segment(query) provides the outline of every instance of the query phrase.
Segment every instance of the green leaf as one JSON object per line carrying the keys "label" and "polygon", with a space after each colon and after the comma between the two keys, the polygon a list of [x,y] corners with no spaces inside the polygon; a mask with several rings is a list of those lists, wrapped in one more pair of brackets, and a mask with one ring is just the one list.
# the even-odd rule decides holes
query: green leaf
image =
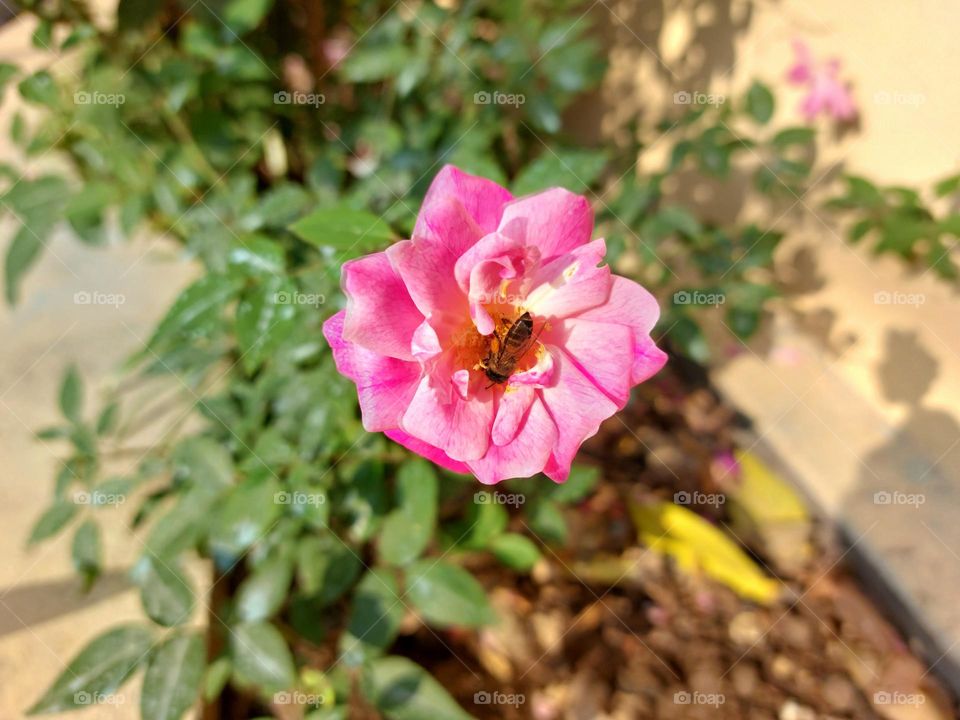
{"label": "green leaf", "polygon": [[858,176],[846,176],[847,192],[845,196],[831,200],[831,204],[841,207],[859,207],[871,209],[877,209],[884,206],[885,202],[882,192],[870,181]]}
{"label": "green leaf", "polygon": [[346,634],[342,637],[340,646],[349,663],[355,665],[362,661],[369,653],[386,650],[395,640],[404,612],[405,607],[400,598],[396,579],[388,569],[378,568],[368,572],[357,585],[353,595],[350,615]]}
{"label": "green leaf", "polygon": [[687,315],[672,314],[665,325],[671,339],[676,342],[681,352],[688,357],[700,363],[706,363],[710,358],[710,351],[709,346],[701,328],[692,318]]}
{"label": "green leaf", "polygon": [[190,580],[182,572],[174,559],[166,560],[145,556],[136,565],[131,573],[139,587],[142,606],[148,617],[159,625],[169,627],[187,622],[191,617],[194,606],[195,596]]}
{"label": "green leaf", "polygon": [[220,443],[210,438],[201,436],[192,436],[177,444],[172,456],[173,478],[178,482],[188,483],[198,487],[217,488],[232,487],[234,480],[234,469],[230,452]]}
{"label": "green leaf", "polygon": [[110,435],[116,427],[119,414],[119,407],[118,403],[114,401],[105,406],[98,417],[96,427],[96,434],[100,436]]}
{"label": "green leaf", "polygon": [[249,577],[244,580],[237,591],[236,604],[237,616],[244,621],[256,621],[270,619],[279,609],[285,600],[293,575],[293,560],[286,552],[280,552],[263,560]]}
{"label": "green leaf", "polygon": [[529,528],[536,537],[544,542],[563,546],[567,540],[568,531],[566,521],[558,504],[551,500],[543,498],[537,498],[531,505],[528,515]]}
{"label": "green leaf", "polygon": [[355,83],[379,81],[397,75],[409,62],[410,50],[400,44],[383,46],[363,45],[352,50],[338,68],[346,80]]}
{"label": "green leaf", "polygon": [[23,79],[19,84],[18,88],[21,96],[27,101],[51,107],[57,104],[59,99],[59,90],[51,74],[45,70],[41,70]]}
{"label": "green leaf", "polygon": [[599,469],[593,466],[581,465],[574,465],[566,482],[547,486],[547,492],[551,499],[559,503],[574,503],[579,502],[589,495],[600,479]]}
{"label": "green leaf", "polygon": [[703,231],[701,224],[686,210],[678,206],[666,206],[661,209],[644,223],[644,233],[655,239],[662,238],[677,233],[693,238],[699,236]]}
{"label": "green leaf", "polygon": [[235,488],[219,506],[210,533],[209,540],[214,552],[229,558],[238,556],[255,543],[262,540],[281,512],[281,507],[277,500],[279,489],[278,483],[272,477],[261,480],[249,479],[243,484]]}
{"label": "green leaf", "polygon": [[64,214],[73,229],[82,241],[95,246],[105,243],[106,237],[104,226],[104,214],[108,206],[114,203],[115,188],[111,184],[100,182],[88,182],[79,190],[70,196],[64,209]]}
{"label": "green leaf", "polygon": [[254,277],[278,275],[284,273],[286,261],[283,247],[275,241],[265,236],[256,234],[240,238],[240,244],[230,248],[228,259],[228,266],[246,276]]}
{"label": "green leaf", "polygon": [[599,178],[608,161],[605,151],[597,150],[559,150],[545,149],[543,153],[523,168],[514,181],[513,190],[516,195],[522,195],[540,191],[549,187],[561,186],[575,193],[582,193],[588,190]]}
{"label": "green leaf", "polygon": [[505,565],[513,569],[523,572],[529,571],[542,556],[537,545],[525,536],[513,533],[507,533],[494,538],[489,547],[496,558]]}
{"label": "green leaf", "polygon": [[960,174],[956,174],[943,179],[935,184],[934,191],[937,197],[943,197],[956,192],[960,187]]}
{"label": "green leaf", "polygon": [[378,542],[378,553],[383,562],[395,565],[406,565],[421,555],[426,548],[433,534],[436,524],[438,485],[436,473],[428,462],[421,459],[414,459],[404,463],[400,468],[397,479],[397,503],[399,507],[386,517]]}
{"label": "green leaf", "polygon": [[848,233],[848,239],[851,243],[855,243],[862,239],[874,226],[874,220],[871,218],[865,218],[852,225]]}
{"label": "green leaf", "polygon": [[449,529],[450,540],[459,547],[470,550],[481,550],[487,548],[491,540],[505,531],[509,518],[508,513],[504,505],[496,501],[496,496],[488,491],[482,490],[475,493],[473,499],[473,504],[468,508],[466,516],[463,521],[453,524]]}
{"label": "green leaf", "polygon": [[813,128],[798,126],[796,127],[788,127],[776,133],[772,140],[772,144],[776,147],[781,149],[795,145],[804,145],[813,142],[816,136],[816,132]]}
{"label": "green leaf", "polygon": [[221,656],[214,661],[207,667],[203,682],[203,698],[207,703],[211,702],[220,695],[227,683],[233,670],[231,658],[227,656]]}
{"label": "green leaf", "polygon": [[71,364],[65,372],[61,385],[59,399],[59,403],[61,411],[65,417],[75,423],[81,420],[83,397],[83,390],[82,381],[75,365]]}
{"label": "green leaf", "polygon": [[530,98],[524,109],[537,128],[551,134],[557,133],[560,129],[562,124],[562,119],[555,104],[545,93],[535,93]]}
{"label": "green leaf", "polygon": [[377,460],[370,459],[361,462],[349,476],[349,483],[345,496],[338,502],[349,523],[348,536],[352,541],[361,542],[368,541],[381,526],[388,502],[383,463]]}
{"label": "green leaf", "polygon": [[140,704],[142,720],[179,720],[193,705],[199,693],[206,663],[204,638],[199,632],[174,636],[167,640],[152,654],[144,677]]}
{"label": "green leaf", "polygon": [[93,520],[87,519],[77,529],[73,538],[71,555],[73,564],[76,571],[85,578],[88,587],[100,572],[102,551],[100,539],[99,527]]}
{"label": "green leaf", "polygon": [[0,93],[3,93],[7,84],[17,73],[18,69],[15,65],[5,62],[0,62]]}
{"label": "green leaf", "polygon": [[393,234],[388,224],[380,218],[366,211],[354,209],[343,205],[319,209],[292,224],[289,229],[303,240],[321,248],[331,248],[339,254],[352,257],[376,250],[381,250],[391,242]]}
{"label": "green leaf", "polygon": [[364,695],[390,720],[469,720],[471,716],[464,711],[439,683],[423,668],[405,657],[390,656],[372,661],[364,674],[361,687]]}
{"label": "green leaf", "polygon": [[433,559],[423,559],[412,564],[406,571],[406,584],[407,594],[414,608],[431,624],[442,627],[460,626],[467,627],[478,627],[492,622],[494,618],[492,609],[488,603],[484,589],[474,577],[463,568]]}
{"label": "green leaf", "polygon": [[746,101],[746,107],[747,111],[757,123],[766,124],[771,118],[773,114],[775,104],[773,95],[767,86],[755,80],[747,92]]}
{"label": "green leaf", "polygon": [[245,34],[258,26],[273,6],[273,0],[231,0],[226,6],[222,14],[223,20],[236,34]]}
{"label": "green leaf", "polygon": [[262,228],[284,228],[302,214],[311,203],[312,199],[311,194],[300,185],[290,184],[283,184],[272,188],[262,195],[258,203],[240,219],[239,224],[243,230],[256,230]]}
{"label": "green leaf", "polygon": [[31,532],[28,543],[33,544],[39,542],[55,535],[75,516],[78,508],[71,502],[63,500],[58,500],[43,513],[34,526]]}
{"label": "green leaf", "polygon": [[236,334],[242,362],[248,374],[252,374],[277,348],[291,333],[295,326],[297,289],[292,281],[285,277],[273,276],[264,279],[241,296],[236,313]]}
{"label": "green leaf", "polygon": [[265,622],[242,623],[233,627],[230,636],[230,652],[233,664],[234,676],[241,685],[252,685],[269,692],[290,688],[296,681],[296,671],[293,657],[287,644],[280,632],[271,624]]}
{"label": "green leaf", "polygon": [[19,294],[19,289],[23,276],[30,267],[39,259],[40,253],[44,246],[41,239],[25,225],[18,230],[10,244],[5,259],[5,279],[6,297],[9,304],[14,304]]}
{"label": "green leaf", "polygon": [[309,595],[314,595],[321,605],[328,605],[340,598],[353,584],[362,569],[362,565],[356,553],[340,539],[329,532],[319,536],[308,536],[299,542],[297,557],[298,582],[302,590]]}
{"label": "green leaf", "polygon": [[760,311],[756,309],[732,306],[726,311],[726,323],[738,338],[742,340],[746,340],[753,336],[759,327],[761,321],[762,315]]}
{"label": "green leaf", "polygon": [[210,526],[210,517],[218,500],[218,495],[205,487],[198,487],[182,494],[175,506],[153,526],[146,542],[146,551],[163,559],[173,557],[187,549],[196,546],[205,536]]}
{"label": "green leaf", "polygon": [[98,697],[112,695],[146,659],[153,641],[152,634],[142,626],[131,625],[118,627],[103,634],[87,645],[69,664],[43,696],[27,713],[32,714],[59,712],[87,705]]}
{"label": "green leaf", "polygon": [[148,344],[148,349],[156,352],[159,347],[181,335],[190,333],[199,329],[221,315],[225,306],[233,297],[237,289],[237,282],[228,276],[209,273],[191,285],[180,294],[158,326]]}

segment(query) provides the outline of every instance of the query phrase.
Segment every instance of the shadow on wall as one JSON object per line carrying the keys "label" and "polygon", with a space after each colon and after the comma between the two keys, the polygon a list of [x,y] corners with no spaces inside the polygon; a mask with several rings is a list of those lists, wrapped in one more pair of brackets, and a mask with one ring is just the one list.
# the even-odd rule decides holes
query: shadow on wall
{"label": "shadow on wall", "polygon": [[[872,451],[865,457],[861,484],[868,487],[880,480],[881,490],[932,494],[923,505],[937,505],[936,498],[942,493],[960,493],[960,426],[949,412],[924,406],[930,398],[929,389],[940,371],[936,358],[921,345],[915,332],[907,330],[891,330],[886,333],[883,359],[877,369],[877,377],[882,394],[887,401],[905,406],[908,416],[898,427],[888,442]],[[960,548],[960,534],[956,534],[951,547]],[[960,528],[955,522],[949,522],[949,529]]]}
{"label": "shadow on wall", "polygon": [[[908,585],[918,607],[907,610],[930,622],[938,648],[929,651],[931,663],[943,659],[945,651],[960,634],[960,608],[953,600],[960,586],[960,523],[956,523],[956,509],[960,500],[960,427],[950,413],[929,406],[931,385],[940,372],[937,360],[919,341],[915,332],[908,330],[890,330],[885,337],[884,355],[877,368],[877,379],[885,400],[905,406],[906,416],[884,443],[863,456],[858,481],[842,504],[852,537],[868,534],[870,545],[876,548],[883,564],[874,569],[882,574],[891,571]],[[927,634],[922,628],[916,632],[922,637]],[[899,604],[903,599],[895,597],[892,602]]]}
{"label": "shadow on wall", "polygon": [[[751,0],[661,0],[657,2],[600,2],[591,13],[610,65],[601,95],[576,104],[565,116],[566,128],[584,143],[626,143],[625,134],[633,134],[637,126],[649,128],[688,107],[673,107],[677,94],[708,94],[723,88],[737,66],[737,40],[750,29],[756,3]],[[754,188],[753,172],[765,159],[759,155],[746,153],[725,178],[713,178],[692,170],[681,170],[664,186],[665,204],[681,204],[706,223],[728,228],[740,221],[748,197],[759,197]],[[751,208],[751,213],[761,209],[767,220],[779,225],[784,221],[796,222],[815,209],[804,195],[788,195],[763,199],[763,208]],[[811,177],[811,186],[827,185],[844,172],[841,164],[836,164],[819,177]],[[669,143],[656,140],[645,153],[656,156]],[[805,160],[815,167],[817,159],[815,154]],[[732,96],[719,102],[734,102]],[[786,74],[786,67],[775,72]]]}
{"label": "shadow on wall", "polygon": [[0,637],[64,616],[97,604],[128,590],[132,586],[125,572],[113,571],[102,575],[89,593],[82,592],[80,580],[75,577],[8,588],[0,591]]}

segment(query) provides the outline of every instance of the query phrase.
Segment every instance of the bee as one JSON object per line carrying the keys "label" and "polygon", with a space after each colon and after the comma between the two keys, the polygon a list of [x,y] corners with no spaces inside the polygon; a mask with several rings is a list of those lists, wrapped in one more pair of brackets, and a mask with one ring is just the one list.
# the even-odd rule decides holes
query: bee
{"label": "bee", "polygon": [[529,312],[525,312],[516,319],[511,321],[505,318],[500,322],[507,327],[505,331],[495,333],[486,356],[479,364],[491,382],[490,386],[505,383],[513,373],[516,366],[521,359],[536,341],[540,333],[533,337],[533,320]]}

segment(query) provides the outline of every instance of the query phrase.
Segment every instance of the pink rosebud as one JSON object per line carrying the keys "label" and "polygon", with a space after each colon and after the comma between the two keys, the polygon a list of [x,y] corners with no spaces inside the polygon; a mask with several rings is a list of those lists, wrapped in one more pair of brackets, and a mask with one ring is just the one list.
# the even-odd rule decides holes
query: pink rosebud
{"label": "pink rosebud", "polygon": [[809,48],[803,40],[795,40],[793,44],[795,55],[794,65],[788,70],[787,77],[792,84],[807,86],[808,90],[800,104],[800,113],[810,122],[823,112],[840,121],[852,121],[857,115],[857,109],[848,85],[839,79],[840,61],[835,59],[819,63],[815,61]]}
{"label": "pink rosebud", "polygon": [[497,184],[447,165],[437,174],[424,200],[411,239],[399,241],[384,251],[346,262],[341,275],[348,306],[323,324],[339,372],[356,382],[364,428],[381,433],[449,470],[473,474],[486,485],[543,472],[556,482],[565,481],[578,448],[605,420],[626,405],[631,387],[653,376],[667,360],[648,335],[660,315],[655,299],[641,286],[598,266],[605,254],[604,240],[591,240],[594,215],[586,198],[557,187],[517,199]]}

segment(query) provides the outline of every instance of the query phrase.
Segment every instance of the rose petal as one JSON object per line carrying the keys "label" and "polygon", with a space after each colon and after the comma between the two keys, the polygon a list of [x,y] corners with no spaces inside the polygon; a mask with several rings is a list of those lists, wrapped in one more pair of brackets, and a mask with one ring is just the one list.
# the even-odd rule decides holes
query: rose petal
{"label": "rose petal", "polygon": [[534,398],[535,390],[531,385],[520,385],[518,386],[508,386],[500,397],[492,430],[491,438],[494,444],[498,446],[505,445],[513,440],[528,409]]}
{"label": "rose petal", "polygon": [[386,436],[415,453],[446,469],[463,474],[471,474],[470,468],[466,464],[454,460],[448,456],[442,450],[411,436],[403,431],[398,429],[384,431]]}
{"label": "rose petal", "polygon": [[460,289],[468,295],[471,317],[480,334],[487,335],[493,332],[495,324],[484,305],[496,302],[506,302],[510,300],[504,293],[504,283],[520,277],[532,259],[527,249],[520,241],[494,232],[482,238],[457,260],[454,272]]}
{"label": "rose petal", "polygon": [[530,477],[543,470],[550,457],[551,449],[556,442],[558,434],[556,425],[538,398],[534,398],[519,430],[511,442],[503,446],[491,444],[484,457],[467,463],[480,482],[486,484],[494,484],[506,479]]}
{"label": "rose petal", "polygon": [[499,225],[505,204],[513,199],[510,192],[491,180],[469,174],[452,165],[446,165],[436,175],[427,192],[420,211],[414,233],[415,237],[426,235],[422,225],[435,225],[436,221],[432,216],[434,203],[445,198],[452,198],[458,201],[481,230],[483,234],[493,232]]}
{"label": "rose petal", "polygon": [[630,382],[635,385],[646,380],[660,370],[667,360],[667,355],[657,347],[649,336],[659,317],[659,308],[654,297],[640,285],[630,280],[614,275],[610,295],[606,303],[579,314],[576,319],[627,326],[633,330],[633,362],[630,375]]}
{"label": "rose petal", "polygon": [[455,281],[454,270],[457,259],[482,237],[483,233],[464,208],[454,197],[435,201],[429,219],[419,223],[412,240],[406,240],[395,243],[387,249],[386,254],[402,279],[416,307],[428,318],[462,317],[466,309],[466,297]]}
{"label": "rose petal", "polygon": [[[562,346],[571,360],[584,375],[621,408],[627,403],[631,386],[631,372],[633,361],[634,333],[628,326],[591,322],[577,317],[564,321]],[[551,335],[551,342],[557,339],[557,331]]]}
{"label": "rose petal", "polygon": [[503,234],[520,240],[526,245],[533,245],[540,249],[542,257],[546,260],[568,252],[590,241],[593,228],[593,212],[587,199],[562,188],[554,188],[510,202],[504,209],[499,231]]}
{"label": "rose petal", "polygon": [[356,343],[381,355],[408,360],[413,360],[411,345],[413,334],[423,320],[423,315],[418,311],[400,277],[393,268],[386,254],[381,252],[348,261],[342,267],[342,285],[347,298],[346,316],[343,332],[346,340]]}
{"label": "rose petal", "polygon": [[400,427],[410,435],[441,449],[453,459],[463,461],[478,459],[485,453],[490,442],[490,433],[493,420],[493,395],[487,390],[482,390],[464,399],[458,392],[444,393],[433,386],[430,378],[424,377],[420,382],[400,422]]}
{"label": "rose petal", "polygon": [[604,240],[597,240],[557,258],[540,268],[533,276],[530,289],[524,302],[525,309],[542,318],[564,318],[603,304],[608,299],[611,287],[611,274],[608,266],[596,267],[605,252]]}
{"label": "rose petal", "polygon": [[589,378],[585,377],[565,353],[558,348],[551,348],[554,358],[556,376],[554,384],[539,391],[543,401],[558,430],[557,443],[543,472],[556,482],[564,482],[568,476],[573,459],[582,443],[597,432],[601,423],[617,411],[617,405],[603,394]]}
{"label": "rose petal", "polygon": [[380,355],[343,339],[345,311],[340,311],[323,324],[323,333],[331,347],[337,369],[341,374],[356,382],[363,426],[370,433],[397,427],[416,389],[421,373],[420,366],[416,363]]}

